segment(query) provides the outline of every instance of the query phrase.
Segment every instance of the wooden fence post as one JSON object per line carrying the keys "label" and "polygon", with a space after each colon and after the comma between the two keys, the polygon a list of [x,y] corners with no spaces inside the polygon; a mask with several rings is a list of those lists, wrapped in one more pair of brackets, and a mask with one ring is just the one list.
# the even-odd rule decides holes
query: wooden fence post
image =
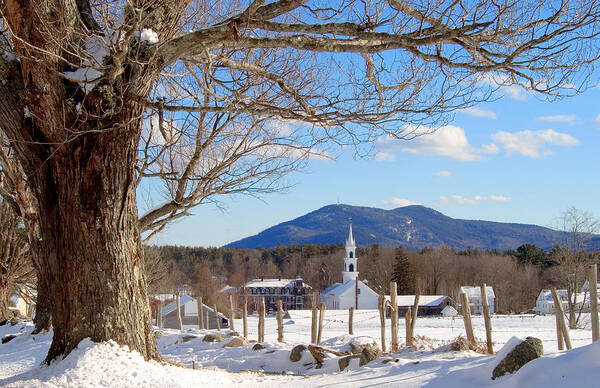
{"label": "wooden fence post", "polygon": [[235,331],[234,322],[235,316],[235,312],[233,299],[233,295],[230,294],[229,297],[229,316],[230,321],[229,328],[233,331]]}
{"label": "wooden fence post", "polygon": [[412,316],[410,322],[410,334],[411,342],[414,338],[414,329],[415,327],[418,314],[418,308],[420,296],[418,293],[415,296],[412,311],[411,310]]}
{"label": "wooden fence post", "polygon": [[348,329],[349,331],[349,335],[353,335],[353,323],[354,307],[350,307],[349,310],[349,325]]}
{"label": "wooden fence post", "polygon": [[243,323],[243,334],[244,338],[247,338],[248,336],[247,323],[247,302],[248,301],[244,300],[243,309],[243,313],[242,317]]}
{"label": "wooden fence post", "polygon": [[555,314],[556,328],[557,338],[558,350],[564,350],[564,342],[562,334],[562,331],[559,319],[559,315],[556,312],[556,308],[555,310]]}
{"label": "wooden fence post", "polygon": [[182,330],[182,324],[181,309],[180,298],[180,294],[178,291],[176,294],[176,299],[177,317],[177,321],[179,330]]}
{"label": "wooden fence post", "polygon": [[390,282],[390,293],[391,311],[390,309],[391,317],[391,342],[392,340],[391,348],[392,352],[398,351],[398,316],[397,293],[397,286],[395,282]]}
{"label": "wooden fence post", "polygon": [[600,335],[599,329],[598,306],[597,279],[597,264],[591,264],[589,271],[589,281],[588,279],[590,290],[590,306],[592,329],[592,341],[594,342],[598,340]]}
{"label": "wooden fence post", "polygon": [[317,309],[316,305],[313,305],[312,310],[311,331],[311,342],[312,344],[316,344],[317,338]]}
{"label": "wooden fence post", "polygon": [[260,297],[259,307],[259,311],[258,332],[258,342],[260,343],[264,342],[264,338],[265,316],[265,310],[266,310],[264,297]]}
{"label": "wooden fence post", "polygon": [[215,303],[213,308],[215,317],[217,330],[221,330],[220,320],[219,317],[216,303]]}
{"label": "wooden fence post", "polygon": [[410,328],[412,319],[411,318],[411,307],[409,306],[405,314],[405,328],[406,342],[406,346],[408,347],[413,345],[413,342],[411,333]]}
{"label": "wooden fence post", "polygon": [[385,298],[383,295],[379,295],[378,306],[380,315],[381,337],[381,349],[384,354],[386,351],[385,328]]}
{"label": "wooden fence post", "polygon": [[555,312],[558,316],[558,320],[559,324],[567,350],[571,350],[572,348],[568,328],[565,321],[563,308],[562,303],[557,292],[556,288],[553,287],[551,290],[555,305]]}
{"label": "wooden fence post", "polygon": [[486,340],[487,350],[488,354],[494,354],[492,340],[492,330],[491,323],[490,310],[487,295],[487,287],[485,283],[481,285],[481,294],[483,311],[484,319],[486,334]]}
{"label": "wooden fence post", "polygon": [[319,344],[320,343],[322,338],[323,324],[324,313],[326,308],[324,303],[321,303],[319,311],[318,331],[317,338],[317,344]]}
{"label": "wooden fence post", "polygon": [[465,293],[461,293],[462,308],[462,312],[467,338],[470,343],[475,346],[476,344],[472,324],[470,306],[469,296]]}
{"label": "wooden fence post", "polygon": [[197,299],[198,320],[198,322],[199,329],[205,329],[204,325],[203,306],[203,300],[201,296],[200,295]]}
{"label": "wooden fence post", "polygon": [[277,315],[278,335],[278,342],[283,342],[284,338],[283,331],[283,311],[282,302],[281,300],[277,300],[276,305],[277,303]]}
{"label": "wooden fence post", "polygon": [[163,328],[162,310],[162,300],[159,300],[158,305],[158,318],[157,325],[159,328]]}

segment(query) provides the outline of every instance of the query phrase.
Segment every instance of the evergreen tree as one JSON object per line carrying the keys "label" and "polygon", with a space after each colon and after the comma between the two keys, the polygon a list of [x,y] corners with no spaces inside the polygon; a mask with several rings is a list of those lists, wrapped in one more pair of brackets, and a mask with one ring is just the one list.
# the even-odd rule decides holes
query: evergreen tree
{"label": "evergreen tree", "polygon": [[397,282],[397,293],[400,295],[411,295],[415,293],[416,285],[416,272],[415,267],[402,247],[399,247],[396,252],[393,268],[392,277],[391,281]]}

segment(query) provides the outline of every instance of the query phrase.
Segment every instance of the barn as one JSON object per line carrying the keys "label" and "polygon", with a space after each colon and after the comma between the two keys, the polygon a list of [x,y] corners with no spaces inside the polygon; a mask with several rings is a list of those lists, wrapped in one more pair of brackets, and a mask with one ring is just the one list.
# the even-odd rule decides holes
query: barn
{"label": "barn", "polygon": [[[180,298],[180,309],[182,322],[183,326],[193,326],[197,328],[199,323],[198,316],[198,303],[196,299],[188,295],[182,295]],[[177,304],[175,300],[161,309],[162,319],[162,327],[174,329],[179,329],[177,313]],[[205,324],[205,328],[212,329],[217,329],[217,323],[215,318],[214,309],[204,304],[202,306],[202,312]],[[221,328],[225,328],[229,327],[229,320],[225,315],[218,313]],[[206,325],[208,315],[208,328]]]}

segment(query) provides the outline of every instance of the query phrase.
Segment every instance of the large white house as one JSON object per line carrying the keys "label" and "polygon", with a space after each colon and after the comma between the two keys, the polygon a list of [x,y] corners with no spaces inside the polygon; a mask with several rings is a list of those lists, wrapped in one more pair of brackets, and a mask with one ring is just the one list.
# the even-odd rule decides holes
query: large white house
{"label": "large white house", "polygon": [[[465,293],[469,297],[469,301],[470,309],[472,314],[483,314],[483,307],[481,295],[481,288],[477,286],[461,286],[459,290],[458,294]],[[490,286],[486,286],[486,293],[490,314],[495,314],[495,294],[493,288]],[[461,304],[459,298],[459,307]]]}
{"label": "large white house", "polygon": [[352,231],[352,224],[350,224],[348,237],[345,246],[345,252],[344,267],[342,273],[342,283],[335,283],[320,293],[321,301],[326,305],[327,309],[346,309],[353,307],[360,309],[376,309],[378,306],[378,294],[374,291],[364,282],[358,279],[358,259],[356,256],[356,246]]}
{"label": "large white house", "polygon": [[[533,309],[534,312],[541,314],[555,314],[555,306],[551,291],[547,289],[542,289],[536,300],[536,305]],[[590,296],[588,292],[589,288],[589,285],[584,285],[582,292],[572,295],[573,301],[576,301],[575,306],[576,311],[582,310],[587,313],[590,309]],[[563,306],[563,311],[568,311],[568,291],[565,289],[558,289],[557,292]]]}

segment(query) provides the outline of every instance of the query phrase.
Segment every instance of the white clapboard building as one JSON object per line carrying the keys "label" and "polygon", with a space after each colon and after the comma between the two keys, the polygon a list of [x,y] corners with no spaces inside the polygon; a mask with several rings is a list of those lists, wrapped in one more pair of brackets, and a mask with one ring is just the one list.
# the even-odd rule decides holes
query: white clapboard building
{"label": "white clapboard building", "polygon": [[327,309],[346,309],[353,307],[360,309],[377,309],[378,305],[378,294],[374,291],[364,282],[358,279],[358,259],[356,256],[356,246],[352,231],[352,224],[349,225],[349,234],[345,246],[345,252],[344,267],[342,273],[342,283],[335,283],[320,293],[320,299],[325,304]]}

